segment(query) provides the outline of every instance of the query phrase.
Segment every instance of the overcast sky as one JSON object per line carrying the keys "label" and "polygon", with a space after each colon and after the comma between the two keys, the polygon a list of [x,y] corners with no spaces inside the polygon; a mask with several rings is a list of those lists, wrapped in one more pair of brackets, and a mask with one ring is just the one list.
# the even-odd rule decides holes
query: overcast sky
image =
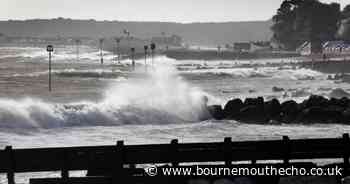
{"label": "overcast sky", "polygon": [[[267,20],[271,18],[283,0],[0,0],[0,20],[17,19],[52,18],[63,17],[77,19],[115,20],[126,21],[161,21],[182,22],[186,23],[191,22],[212,22],[235,21],[262,20]],[[324,2],[336,2],[341,3],[343,8],[346,4],[350,4],[350,0],[321,0]]]}

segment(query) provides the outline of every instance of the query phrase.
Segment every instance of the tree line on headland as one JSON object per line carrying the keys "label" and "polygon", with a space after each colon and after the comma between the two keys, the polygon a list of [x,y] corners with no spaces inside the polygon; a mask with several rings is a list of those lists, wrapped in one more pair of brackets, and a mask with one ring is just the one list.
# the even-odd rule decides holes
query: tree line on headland
{"label": "tree line on headland", "polygon": [[143,22],[121,21],[99,21],[91,19],[92,20],[75,20],[67,18],[58,18],[54,19],[43,19],[21,20],[16,20],[0,21],[0,33],[10,37],[37,37],[41,38],[50,37],[73,37],[77,38],[84,37],[94,38],[92,39],[117,37],[123,35],[123,30],[127,29],[134,38],[145,39],[149,39],[153,37],[162,37],[164,32],[166,36],[177,35],[182,37],[183,41],[190,44],[201,45],[214,45],[244,41],[263,40],[267,40],[271,37],[272,33],[269,28],[272,24],[271,20],[267,21],[235,22],[210,23],[185,23],[187,24],[170,22]]}
{"label": "tree line on headland", "polygon": [[272,40],[276,42],[285,49],[294,50],[304,42],[307,41],[319,41],[321,42],[335,40],[350,40],[350,5],[347,5],[342,11],[339,3],[332,3],[328,4],[320,2],[317,0],[284,0],[277,12],[273,17],[273,26],[270,28],[273,32]]}

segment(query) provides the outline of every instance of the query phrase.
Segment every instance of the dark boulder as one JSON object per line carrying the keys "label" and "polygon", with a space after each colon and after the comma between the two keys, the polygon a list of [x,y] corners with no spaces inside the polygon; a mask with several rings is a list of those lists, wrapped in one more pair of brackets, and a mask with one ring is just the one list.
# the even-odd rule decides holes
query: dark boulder
{"label": "dark boulder", "polygon": [[312,95],[308,98],[310,99],[304,100],[301,104],[301,108],[304,109],[317,106],[324,107],[328,106],[329,104],[329,100],[326,98],[322,96],[314,95]]}
{"label": "dark boulder", "polygon": [[281,110],[281,106],[280,102],[276,99],[273,99],[267,102],[265,102],[264,109],[265,112],[267,116],[270,120],[279,120],[280,118]]}
{"label": "dark boulder", "polygon": [[322,116],[320,117],[323,117],[324,123],[342,123],[343,119],[343,113],[342,109],[334,109],[326,108]]}
{"label": "dark boulder", "polygon": [[208,106],[208,110],[211,115],[214,119],[221,120],[225,118],[224,112],[221,105],[210,105],[212,106]]}
{"label": "dark boulder", "polygon": [[289,100],[291,101],[286,101],[281,104],[281,118],[283,122],[287,123],[291,123],[295,121],[300,110],[299,107],[298,103],[293,100]]}
{"label": "dark boulder", "polygon": [[346,109],[342,112],[342,123],[346,124],[350,124],[350,108]]}
{"label": "dark boulder", "polygon": [[344,107],[345,108],[350,107],[350,99],[346,97],[344,97],[340,99],[340,106]]}
{"label": "dark boulder", "polygon": [[256,98],[246,98],[244,102],[244,106],[263,106],[264,104],[264,99],[263,97],[260,97]]}
{"label": "dark boulder", "polygon": [[332,98],[329,100],[329,105],[334,106],[341,106],[341,104],[340,99]]}
{"label": "dark boulder", "polygon": [[340,99],[335,98],[331,98],[329,101],[329,105],[332,106],[338,106],[344,108],[344,109],[350,107],[350,100],[348,98],[344,97]]}
{"label": "dark boulder", "polygon": [[264,106],[260,106],[250,105],[251,106],[246,106],[241,109],[239,114],[238,115],[238,120],[248,123],[266,123],[268,120],[263,108],[262,107]]}
{"label": "dark boulder", "polygon": [[331,105],[328,106],[324,108],[327,110],[332,111],[339,111],[341,112],[347,109],[341,106]]}
{"label": "dark boulder", "polygon": [[234,100],[230,100],[224,107],[224,113],[226,118],[229,119],[234,119],[235,115],[236,117],[238,113],[239,114],[241,107],[242,109],[244,105],[241,99],[232,99]]}
{"label": "dark boulder", "polygon": [[329,109],[318,106],[308,108],[304,109],[303,110],[299,115],[298,118],[298,122],[303,123],[340,123],[342,119],[342,111],[335,109]]}

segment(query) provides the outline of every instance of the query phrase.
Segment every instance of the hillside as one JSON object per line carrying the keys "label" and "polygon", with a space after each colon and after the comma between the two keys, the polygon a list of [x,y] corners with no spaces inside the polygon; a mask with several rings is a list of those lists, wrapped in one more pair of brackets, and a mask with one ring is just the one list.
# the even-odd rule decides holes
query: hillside
{"label": "hillside", "polygon": [[184,24],[180,23],[158,22],[131,22],[109,21],[81,20],[75,20],[59,18],[50,20],[40,19],[20,21],[16,20],[4,21],[0,21],[0,33],[10,36],[24,36],[47,37],[57,36],[66,37],[93,37],[91,38],[106,37],[121,36],[124,29],[128,29],[133,36],[141,38],[149,38],[155,36],[160,36],[162,31],[168,35],[175,34],[181,36],[186,43],[205,45],[210,45],[223,44],[241,41],[260,40],[268,40],[271,36],[270,26],[273,25],[271,21],[237,22],[215,23],[192,23]]}

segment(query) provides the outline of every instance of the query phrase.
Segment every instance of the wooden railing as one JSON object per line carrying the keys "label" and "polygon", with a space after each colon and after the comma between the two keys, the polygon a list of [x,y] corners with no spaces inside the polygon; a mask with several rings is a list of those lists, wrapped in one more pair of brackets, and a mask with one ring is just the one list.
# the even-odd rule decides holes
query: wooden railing
{"label": "wooden railing", "polygon": [[[10,145],[0,152],[0,173],[7,173],[8,184],[15,184],[15,173],[32,172],[61,171],[62,181],[69,181],[73,184],[76,178],[70,178],[69,171],[84,170],[98,170],[107,171],[111,173],[120,173],[125,170],[124,165],[130,165],[132,169],[139,164],[171,164],[176,166],[182,163],[223,162],[228,166],[237,161],[249,161],[253,164],[258,161],[281,160],[285,165],[293,161],[308,159],[343,159],[342,165],[345,169],[349,168],[350,143],[349,134],[344,134],[342,138],[305,139],[291,140],[286,136],[279,140],[233,142],[230,138],[225,138],[224,142],[208,143],[179,143],[175,139],[168,144],[132,145],[124,145],[123,141],[118,141],[116,145],[102,146],[78,147],[45,148],[23,149],[13,149]],[[100,177],[95,177],[90,179],[98,183]],[[35,179],[30,183],[37,183]],[[50,180],[45,181],[50,184]]]}

